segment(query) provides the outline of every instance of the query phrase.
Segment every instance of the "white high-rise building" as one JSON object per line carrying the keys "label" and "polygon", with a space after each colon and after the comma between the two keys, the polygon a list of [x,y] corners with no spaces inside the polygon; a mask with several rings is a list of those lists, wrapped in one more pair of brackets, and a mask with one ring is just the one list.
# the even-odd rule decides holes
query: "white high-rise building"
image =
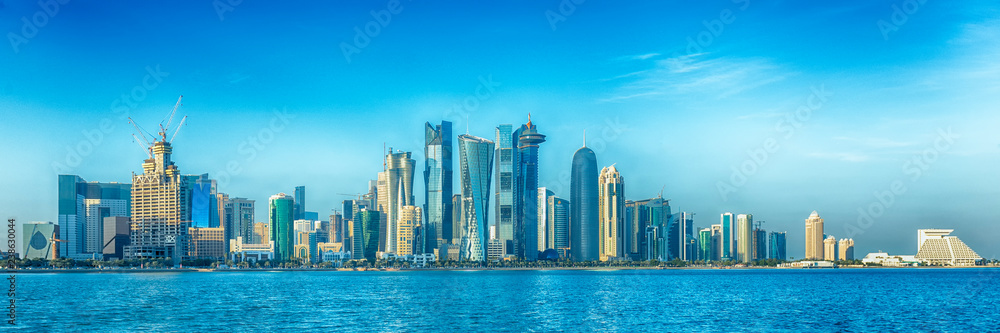
{"label": "white high-rise building", "polygon": [[554,192],[551,191],[544,187],[538,187],[538,202],[537,207],[538,211],[537,226],[537,233],[538,243],[537,247],[538,251],[543,251],[556,247],[552,243],[554,237],[550,232],[552,231],[553,221],[550,220],[550,214],[548,202],[550,197],[554,197]]}

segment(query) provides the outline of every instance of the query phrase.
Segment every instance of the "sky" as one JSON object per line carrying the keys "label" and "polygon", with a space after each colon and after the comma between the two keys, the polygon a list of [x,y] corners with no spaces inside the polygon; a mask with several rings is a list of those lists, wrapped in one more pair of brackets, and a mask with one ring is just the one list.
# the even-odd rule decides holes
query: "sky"
{"label": "sky", "polygon": [[89,181],[130,182],[146,155],[133,139],[129,116],[150,133],[166,118],[180,95],[184,96],[177,117],[188,116],[173,140],[175,163],[183,174],[208,174],[219,181],[219,191],[257,201],[255,221],[267,221],[267,197],[306,185],[306,209],[325,216],[353,194],[363,192],[382,167],[383,146],[412,152],[418,166],[414,185],[417,203],[422,203],[423,123],[453,122],[455,135],[466,133],[494,140],[497,124],[524,124],[529,117],[548,141],[540,145],[540,184],[567,198],[571,157],[585,143],[597,153],[599,167],[615,165],[626,181],[626,196],[634,201],[663,195],[675,210],[695,213],[696,227],[709,227],[725,212],[752,214],[768,231],[787,231],[788,257],[801,258],[804,252],[804,221],[814,209],[824,218],[826,235],[854,239],[857,258],[874,251],[915,255],[917,228],[947,228],[985,258],[1000,258],[1000,211],[994,209],[1000,201],[998,102],[1000,95],[1000,10],[990,1],[838,1],[834,2],[734,1],[443,1],[268,2],[229,0],[186,2],[29,2],[0,0],[0,28],[7,40],[0,53],[0,214],[21,221],[57,221],[57,174],[76,174]]}

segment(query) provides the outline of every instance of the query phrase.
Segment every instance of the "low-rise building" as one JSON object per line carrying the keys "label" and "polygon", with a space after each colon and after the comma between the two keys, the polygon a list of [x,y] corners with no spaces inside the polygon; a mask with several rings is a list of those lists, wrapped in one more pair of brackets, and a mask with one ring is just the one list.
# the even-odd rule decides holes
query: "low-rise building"
{"label": "low-rise building", "polygon": [[862,263],[867,264],[875,264],[883,266],[892,267],[917,266],[919,265],[919,261],[912,255],[896,255],[894,256],[884,252],[868,253],[862,260]]}
{"label": "low-rise building", "polygon": [[257,262],[274,260],[274,242],[272,241],[268,242],[268,244],[245,244],[242,237],[237,237],[236,240],[230,243],[230,259],[237,262],[246,261]]}

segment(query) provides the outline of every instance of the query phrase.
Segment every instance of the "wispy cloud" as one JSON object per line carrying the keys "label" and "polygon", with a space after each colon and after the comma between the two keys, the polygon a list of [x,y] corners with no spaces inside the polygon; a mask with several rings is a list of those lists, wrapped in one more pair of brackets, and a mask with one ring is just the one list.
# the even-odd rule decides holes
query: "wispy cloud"
{"label": "wispy cloud", "polygon": [[648,59],[660,56],[662,54],[653,52],[654,53],[649,53],[633,55],[624,56],[617,58],[617,60],[622,61],[648,60]]}
{"label": "wispy cloud", "polygon": [[813,153],[809,153],[807,156],[815,158],[824,159],[835,160],[854,163],[863,162],[870,160],[870,156],[862,154],[854,153],[843,153],[815,152]]}
{"label": "wispy cloud", "polygon": [[782,72],[777,66],[764,59],[748,59],[728,57],[712,57],[707,52],[664,59],[651,60],[651,68],[615,77],[615,79],[632,78],[633,80],[625,83],[610,96],[600,100],[604,102],[620,101],[640,97],[683,94],[705,94],[717,98],[724,98],[772,83],[784,80],[791,74]]}
{"label": "wispy cloud", "polygon": [[761,112],[759,113],[749,114],[736,117],[737,120],[762,119],[761,118],[767,119],[770,118],[776,118],[783,117],[787,115],[787,113],[771,112]]}
{"label": "wispy cloud", "polygon": [[839,136],[841,137],[834,137],[834,140],[851,142],[867,148],[881,149],[888,148],[900,148],[914,146],[914,142],[908,142],[896,141],[884,138],[867,137],[863,138]]}

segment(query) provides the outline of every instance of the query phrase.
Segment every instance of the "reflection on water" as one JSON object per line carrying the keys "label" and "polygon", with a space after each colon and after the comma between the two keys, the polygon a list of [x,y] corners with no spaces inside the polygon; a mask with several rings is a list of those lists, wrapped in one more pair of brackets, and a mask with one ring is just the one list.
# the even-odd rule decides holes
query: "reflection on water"
{"label": "reflection on water", "polygon": [[372,331],[423,330],[512,330],[516,331],[587,330],[638,331],[771,330],[814,331],[947,330],[992,330],[1000,327],[1000,315],[995,304],[1000,302],[1000,269],[845,269],[837,270],[655,270],[569,271],[277,272],[57,274],[19,274],[17,312],[20,326],[40,330],[207,331],[264,331],[280,328],[342,329]]}

